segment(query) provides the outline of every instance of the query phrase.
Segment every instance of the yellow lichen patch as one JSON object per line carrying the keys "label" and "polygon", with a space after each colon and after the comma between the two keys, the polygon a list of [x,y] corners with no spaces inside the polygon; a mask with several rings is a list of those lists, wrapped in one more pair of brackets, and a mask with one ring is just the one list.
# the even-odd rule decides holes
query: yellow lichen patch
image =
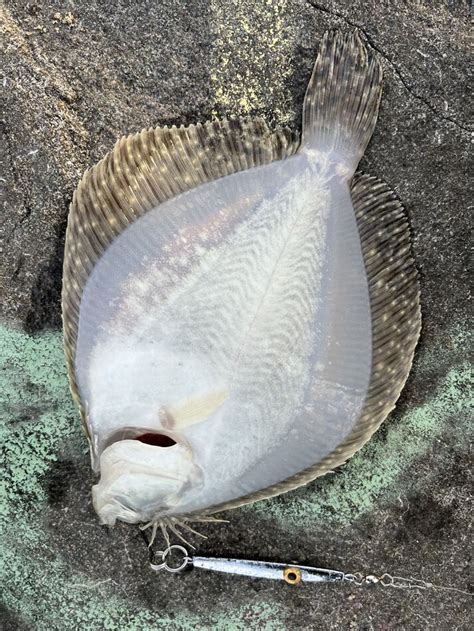
{"label": "yellow lichen patch", "polygon": [[69,12],[62,14],[60,12],[56,12],[53,16],[53,21],[59,22],[70,27],[71,27],[75,24],[76,18]]}
{"label": "yellow lichen patch", "polygon": [[292,54],[297,36],[290,4],[287,0],[233,1],[211,0],[211,28],[213,32],[212,71],[210,76],[215,102],[213,113],[216,117],[224,113],[249,114],[271,110],[276,123],[289,123],[294,117],[292,97],[287,86],[287,80],[292,74]]}
{"label": "yellow lichen patch", "polygon": [[9,45],[21,54],[27,56],[31,56],[25,37],[22,35],[21,31],[17,25],[13,20],[5,7],[0,7],[0,33],[4,36]]}

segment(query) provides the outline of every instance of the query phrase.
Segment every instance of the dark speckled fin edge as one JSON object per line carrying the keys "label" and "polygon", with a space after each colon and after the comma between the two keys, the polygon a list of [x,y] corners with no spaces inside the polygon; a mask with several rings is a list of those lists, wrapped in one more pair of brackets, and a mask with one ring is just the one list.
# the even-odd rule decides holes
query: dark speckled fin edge
{"label": "dark speckled fin edge", "polygon": [[138,134],[122,138],[105,158],[85,173],[74,194],[69,213],[66,237],[63,273],[62,306],[65,351],[71,392],[79,406],[84,427],[89,438],[86,408],[80,398],[74,370],[74,363],[81,297],[88,278],[99,258],[116,237],[138,218],[159,204],[202,183],[233,173],[286,158],[295,153],[299,145],[299,136],[286,128],[271,130],[263,120],[258,118],[241,119],[232,118],[182,127],[147,129]]}
{"label": "dark speckled fin edge", "polygon": [[371,380],[361,416],[359,434],[375,431],[393,408],[408,377],[421,328],[420,289],[417,272],[411,252],[411,239],[409,223],[403,207],[393,191],[383,182],[375,177],[359,174],[354,180],[351,191],[360,237],[368,281],[372,320],[372,340],[373,354]]}
{"label": "dark speckled fin edge", "polygon": [[211,513],[229,509],[281,494],[306,484],[340,466],[366,443],[393,409],[408,376],[421,327],[420,294],[417,271],[411,253],[409,224],[402,205],[392,190],[384,183],[375,177],[358,173],[351,184],[351,192],[368,280],[372,323],[372,335],[373,355],[371,375],[367,396],[358,422],[345,441],[319,463],[277,484],[252,494],[212,508],[205,512]]}

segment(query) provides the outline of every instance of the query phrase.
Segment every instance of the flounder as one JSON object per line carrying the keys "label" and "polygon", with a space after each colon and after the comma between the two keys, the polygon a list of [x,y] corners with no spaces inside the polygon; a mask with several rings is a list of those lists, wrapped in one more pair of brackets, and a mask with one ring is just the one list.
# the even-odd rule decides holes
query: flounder
{"label": "flounder", "polygon": [[91,448],[93,468],[101,477],[93,489],[93,503],[101,521],[163,524],[205,516],[293,489],[342,464],[368,440],[393,408],[408,375],[420,329],[419,285],[410,249],[410,230],[402,205],[387,185],[370,175],[354,174],[375,126],[381,93],[382,71],[377,59],[369,54],[357,33],[330,32],[324,36],[304,101],[301,139],[286,128],[271,129],[259,118],[227,119],[182,127],[148,129],[120,141],[104,159],[84,174],[73,197],[67,229],[62,297],[65,346],[72,392],[78,403]]}

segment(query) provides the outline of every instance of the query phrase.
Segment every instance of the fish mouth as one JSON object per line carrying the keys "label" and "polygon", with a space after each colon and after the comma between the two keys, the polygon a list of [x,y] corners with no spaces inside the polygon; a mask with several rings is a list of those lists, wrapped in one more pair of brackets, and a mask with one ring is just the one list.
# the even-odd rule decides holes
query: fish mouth
{"label": "fish mouth", "polygon": [[101,467],[100,462],[103,453],[110,447],[116,443],[124,441],[137,441],[157,449],[157,454],[160,449],[167,450],[172,450],[180,446],[192,451],[191,447],[188,441],[184,439],[182,435],[171,430],[165,430],[140,426],[127,426],[116,429],[102,437],[96,436],[92,443],[91,456],[92,469],[96,474],[100,474]]}
{"label": "fish mouth", "polygon": [[92,488],[94,507],[102,522],[113,525],[117,519],[131,523],[148,521],[158,514],[175,507],[184,493],[191,488],[202,483],[201,471],[194,461],[192,449],[186,442],[180,439],[172,432],[136,427],[126,427],[115,431],[103,440],[101,447],[99,466],[100,481]]}
{"label": "fish mouth", "polygon": [[149,445],[164,448],[168,448],[176,445],[178,441],[168,434],[160,432],[150,431],[145,432],[133,437],[133,439]]}
{"label": "fish mouth", "polygon": [[[165,432],[149,428],[137,427],[125,427],[115,431],[102,439],[97,446],[95,462],[99,465],[101,454],[112,445],[119,442],[124,441],[136,440],[144,444],[162,449],[169,449],[181,444],[183,446],[189,448],[189,444],[174,432],[170,431]],[[93,468],[98,472],[99,466]]]}

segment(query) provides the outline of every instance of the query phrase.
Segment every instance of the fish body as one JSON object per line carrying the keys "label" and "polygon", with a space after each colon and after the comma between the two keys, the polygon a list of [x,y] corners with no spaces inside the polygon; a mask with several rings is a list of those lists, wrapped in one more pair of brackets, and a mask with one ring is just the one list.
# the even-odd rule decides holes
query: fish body
{"label": "fish body", "polygon": [[410,253],[408,226],[401,206],[389,189],[373,177],[352,178],[375,125],[381,89],[381,66],[368,54],[356,34],[327,33],[305,97],[302,139],[292,139],[286,129],[272,132],[260,121],[213,124],[158,133],[150,130],[120,143],[103,163],[86,174],[73,201],[67,235],[63,298],[66,349],[73,392],[78,400],[90,441],[94,468],[102,476],[93,490],[94,505],[102,521],[158,522],[164,518],[206,514],[278,493],[303,484],[344,461],[368,439],[392,408],[408,373],[419,330],[418,284]]}

